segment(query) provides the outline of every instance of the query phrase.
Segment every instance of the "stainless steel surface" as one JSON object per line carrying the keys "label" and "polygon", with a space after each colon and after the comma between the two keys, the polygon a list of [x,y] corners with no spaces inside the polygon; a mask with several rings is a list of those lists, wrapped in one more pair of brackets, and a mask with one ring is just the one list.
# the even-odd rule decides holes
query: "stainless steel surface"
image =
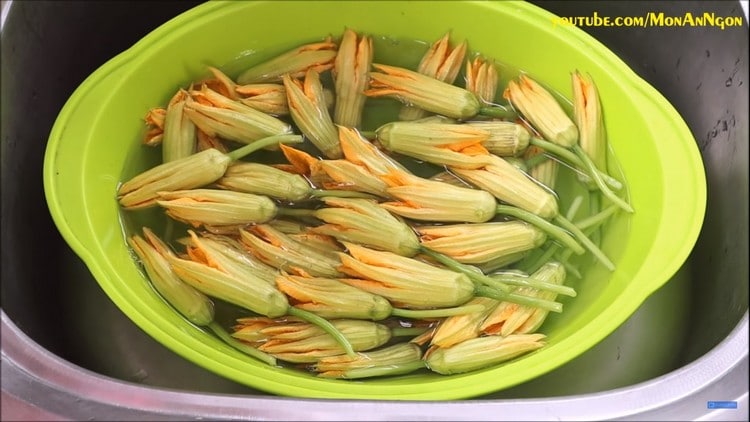
{"label": "stainless steel surface", "polygon": [[[275,420],[518,420],[580,419],[599,420],[748,420],[748,93],[748,29],[744,28],[586,28],[670,100],[691,127],[706,163],[709,199],[705,225],[691,258],[673,280],[652,296],[622,327],[580,358],[538,379],[488,396],[471,400],[435,403],[303,400],[270,396],[212,374],[174,354],[146,335],[116,308],[59,236],[48,214],[42,189],[41,166],[47,135],[61,107],[78,84],[97,67],[176,14],[193,6],[197,2],[12,2],[3,2],[1,104],[2,218],[2,419],[49,420],[61,419],[154,420],[216,419]],[[718,16],[743,15],[738,2],[574,2],[534,2],[562,16],[628,16],[662,11],[667,15],[713,12]],[[708,410],[708,400],[737,401],[738,409]]]}

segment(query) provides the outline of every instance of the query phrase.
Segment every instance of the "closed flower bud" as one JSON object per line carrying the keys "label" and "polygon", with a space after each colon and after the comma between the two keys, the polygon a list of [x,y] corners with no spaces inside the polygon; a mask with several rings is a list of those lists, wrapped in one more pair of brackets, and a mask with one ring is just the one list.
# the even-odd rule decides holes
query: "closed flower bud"
{"label": "closed flower bud", "polygon": [[131,236],[128,241],[133,250],[138,256],[153,286],[170,305],[194,324],[201,326],[205,326],[213,321],[214,313],[213,302],[202,293],[184,282],[175,274],[166,256],[174,256],[170,249],[147,228],[143,228],[147,240],[137,235]]}
{"label": "closed flower bud", "polygon": [[267,197],[245,193],[210,189],[194,189],[166,192],[159,192],[159,199],[156,203],[163,208],[170,217],[196,227],[204,225],[217,226],[224,226],[260,223],[268,221],[275,217],[278,209],[275,203]]}
{"label": "closed flower bud", "polygon": [[332,180],[323,182],[324,189],[345,190],[350,190],[367,193],[386,198],[388,185],[380,178],[369,172],[366,167],[355,164],[347,160],[321,160],[318,167]]}
{"label": "closed flower bud", "polygon": [[164,122],[164,130],[162,142],[162,162],[169,162],[192,155],[195,151],[196,147],[196,129],[195,125],[188,117],[184,111],[185,105],[190,95],[185,90],[179,90],[168,104]]}
{"label": "closed flower bud", "polygon": [[498,121],[472,121],[465,124],[471,127],[488,131],[491,135],[481,143],[488,151],[496,155],[507,157],[511,157],[520,155],[527,149],[530,139],[530,132],[523,126],[514,122]]}
{"label": "closed flower bud", "polygon": [[374,68],[380,72],[370,72],[370,89],[365,91],[366,96],[377,97],[386,96],[395,98],[406,104],[420,108],[430,112],[458,119],[467,119],[477,115],[480,110],[480,102],[474,94],[464,89],[425,75],[402,68],[373,63]]}
{"label": "closed flower bud", "polygon": [[191,91],[194,100],[185,102],[185,112],[197,127],[210,136],[218,136],[225,139],[247,144],[269,136],[291,134],[292,130],[290,125],[268,114],[261,112],[222,95],[204,86],[200,91]]}
{"label": "closed flower bud", "polygon": [[530,123],[536,129],[548,140],[565,147],[571,147],[577,143],[579,134],[575,124],[568,116],[557,101],[546,89],[526,75],[520,75],[518,81],[510,81],[504,93],[504,97],[510,101],[515,108],[519,110]]}
{"label": "closed flower bud", "polygon": [[323,198],[326,206],[315,211],[314,215],[328,224],[326,224],[312,228],[313,232],[320,233],[335,237],[339,240],[356,243],[406,256],[413,256],[419,251],[420,245],[416,235],[412,229],[405,223],[377,205],[375,201],[363,199],[343,198]]}
{"label": "closed flower bud", "polygon": [[398,215],[417,220],[448,222],[485,222],[494,217],[497,206],[496,199],[490,194],[482,190],[460,187],[445,183],[425,179],[402,172],[393,172],[388,175],[386,180],[391,186],[387,191],[389,195],[399,200],[379,204],[384,208]]}
{"label": "closed flower bud", "polygon": [[405,122],[393,122],[384,125],[377,129],[377,139],[386,149],[435,164],[453,166],[463,168],[478,168],[487,164],[488,151],[481,144],[490,137],[490,133],[482,129],[462,124]]}
{"label": "closed flower bud", "polygon": [[349,318],[356,319],[382,320],[390,316],[392,308],[389,302],[384,298],[354,287],[336,279],[316,277],[306,277],[283,274],[276,279],[276,284],[279,289],[292,299],[292,303],[296,307],[316,314],[327,319]]}
{"label": "closed flower bud", "polygon": [[233,191],[264,195],[274,198],[289,201],[297,201],[308,198],[313,188],[304,177],[281,170],[268,165],[246,162],[235,162],[230,165],[223,177],[216,182],[218,187]]}
{"label": "closed flower bud", "polygon": [[280,270],[297,273],[307,273],[312,276],[337,278],[345,275],[337,269],[341,264],[339,259],[296,240],[266,224],[260,224],[249,229],[240,231],[240,241],[246,249],[263,262]]}
{"label": "closed flower bud", "polygon": [[490,222],[486,223],[428,226],[419,226],[415,228],[420,235],[422,245],[432,250],[439,252],[452,258],[459,262],[469,264],[481,264],[520,252],[528,251],[542,245],[546,239],[546,234],[538,228],[521,221],[508,221],[506,222]]}
{"label": "closed flower bud", "polygon": [[424,357],[428,367],[433,371],[445,375],[463,373],[498,364],[540,348],[546,344],[542,341],[545,337],[541,334],[524,334],[505,337],[497,336],[480,337],[466,340],[449,348],[435,348],[428,350]]}
{"label": "closed flower bud", "polygon": [[373,53],[372,39],[368,36],[357,37],[357,33],[347,27],[344,32],[334,63],[332,74],[334,78],[336,96],[334,118],[334,122],[338,125],[357,128],[361,125],[362,112],[366,98],[364,92],[368,83],[368,75],[372,61]]}
{"label": "closed flower bud", "polygon": [[[449,41],[450,33],[447,33],[437,41],[432,44],[421,60],[417,70],[421,74],[432,77],[443,82],[451,84],[455,81],[464,59],[467,47],[466,40],[453,48],[451,48]],[[399,114],[399,120],[416,120],[424,117],[427,113],[421,109],[416,107],[405,105],[401,110]]]}
{"label": "closed flower bud", "polygon": [[473,61],[469,60],[466,64],[466,89],[476,95],[480,101],[486,104],[493,104],[496,95],[498,83],[498,73],[494,63],[487,61],[481,57],[476,57]]}
{"label": "closed flower bud", "polygon": [[349,254],[341,253],[342,271],[359,279],[341,279],[346,283],[371,293],[385,297],[393,304],[400,307],[420,309],[451,307],[464,304],[473,297],[474,285],[466,275],[437,267],[415,259],[400,256],[390,252],[378,251],[345,242]]}
{"label": "closed flower bud", "polygon": [[[340,345],[332,336],[316,326],[309,323],[300,321],[295,318],[284,318],[275,320],[251,318],[238,320],[233,337],[257,345],[258,349],[284,361],[296,363],[313,363],[324,357],[343,355],[344,351]],[[347,319],[337,319],[330,322],[350,343],[354,351],[364,351],[376,348],[388,342],[391,338],[390,329],[384,325],[371,321]]]}
{"label": "closed flower bud", "polygon": [[287,92],[287,99],[291,116],[299,128],[322,153],[329,158],[340,158],[342,154],[338,141],[338,134],[326,106],[325,97],[318,73],[310,69],[306,74],[303,83],[285,74],[282,79]]}
{"label": "closed flower bud", "polygon": [[485,191],[490,193],[500,200],[545,218],[555,217],[558,213],[558,206],[556,196],[552,192],[500,157],[491,156],[490,164],[481,169],[469,169],[451,168],[454,172],[464,179]]}
{"label": "closed flower bud", "polygon": [[238,99],[241,103],[259,111],[276,116],[289,114],[286,90],[282,84],[250,84],[235,86],[235,91],[239,98]]}
{"label": "closed flower bud", "polygon": [[480,333],[480,326],[482,322],[491,311],[496,307],[499,302],[494,299],[483,297],[476,297],[465,304],[468,305],[480,305],[484,308],[480,311],[461,315],[452,316],[445,319],[439,324],[434,333],[431,342],[432,345],[445,348],[472,338],[478,337]]}
{"label": "closed flower bud", "polygon": [[336,45],[329,38],[321,42],[306,44],[295,48],[246,70],[239,75],[237,82],[241,85],[264,82],[279,82],[284,74],[288,74],[294,78],[302,78],[307,71],[311,69],[319,73],[332,68],[336,54]]}
{"label": "closed flower bud", "polygon": [[579,132],[579,144],[581,148],[591,159],[598,170],[606,170],[607,166],[606,156],[607,152],[607,143],[601,103],[596,85],[590,75],[584,75],[577,71],[572,74],[574,116]]}
{"label": "closed flower bud", "polygon": [[425,366],[421,359],[422,355],[421,349],[416,344],[410,342],[400,343],[372,351],[360,352],[354,357],[342,355],[321,358],[312,368],[320,377],[327,378],[359,379],[380,376],[389,376],[407,374]]}
{"label": "closed flower bud", "polygon": [[345,158],[352,163],[363,166],[372,174],[378,176],[382,176],[387,174],[392,171],[407,171],[402,165],[379,150],[367,140],[362,138],[358,131],[354,129],[339,126],[339,141]]}

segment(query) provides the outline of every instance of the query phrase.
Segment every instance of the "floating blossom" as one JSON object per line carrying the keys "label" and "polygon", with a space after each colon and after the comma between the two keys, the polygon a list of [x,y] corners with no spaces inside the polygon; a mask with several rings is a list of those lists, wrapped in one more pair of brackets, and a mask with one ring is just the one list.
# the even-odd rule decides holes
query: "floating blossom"
{"label": "floating blossom", "polygon": [[[238,319],[232,335],[236,339],[244,341],[258,347],[258,349],[284,361],[296,363],[313,363],[324,357],[343,355],[344,351],[338,342],[329,334],[318,327],[309,323],[300,321],[295,318],[280,318],[276,319],[251,317]],[[348,319],[337,319],[329,322],[349,341],[354,351],[364,351],[376,348],[391,340],[391,332],[389,328],[381,324],[369,321]]]}
{"label": "floating blossom", "polygon": [[157,204],[165,209],[167,215],[176,220],[198,227],[204,225],[219,227],[260,223],[268,221],[276,216],[278,209],[274,202],[265,196],[244,193],[211,189],[192,189],[157,193],[159,197]]}
{"label": "floating blossom", "polygon": [[435,164],[453,166],[463,168],[478,168],[488,164],[489,153],[482,144],[490,138],[490,132],[469,125],[444,123],[396,122],[392,122],[379,127],[376,132],[378,140],[386,149]]}
{"label": "floating blossom", "polygon": [[302,78],[309,69],[321,73],[332,68],[337,53],[335,44],[329,38],[321,42],[306,44],[288,51],[267,61],[252,67],[241,73],[236,81],[241,85],[264,82],[280,82],[283,75],[288,74],[294,78]]}
{"label": "floating blossom", "polygon": [[371,173],[376,176],[383,176],[392,171],[408,172],[405,167],[390,157],[379,150],[372,144],[361,136],[359,132],[353,129],[339,126],[339,141],[345,158],[352,163],[363,166]]}
{"label": "floating blossom", "polygon": [[186,103],[189,99],[189,95],[187,91],[180,89],[170,101],[167,107],[164,123],[164,128],[162,144],[162,161],[167,162],[186,157],[193,154],[196,148],[196,127],[184,111]]}
{"label": "floating blossom", "polygon": [[457,119],[466,119],[477,115],[480,110],[480,102],[474,94],[464,89],[422,74],[402,68],[380,64],[372,64],[374,68],[380,72],[370,72],[370,89],[365,91],[365,95],[372,97],[386,96],[395,98],[404,103],[418,107],[427,111]]}
{"label": "floating blossom", "polygon": [[197,127],[210,136],[217,136],[225,139],[247,144],[265,137],[276,135],[292,134],[292,129],[290,125],[274,117],[226,97],[204,86],[200,91],[190,91],[195,101],[187,101],[185,105],[185,112]]}
{"label": "floating blossom", "polygon": [[421,359],[422,355],[421,349],[415,343],[400,343],[377,350],[359,353],[354,357],[341,355],[321,358],[312,369],[317,372],[319,377],[327,378],[359,379],[380,376],[389,376],[407,374],[425,366]]}
{"label": "floating blossom", "polygon": [[277,116],[289,114],[289,110],[286,90],[283,84],[248,84],[235,87],[235,91],[239,101],[245,105],[262,112]]}
{"label": "floating blossom", "polygon": [[448,256],[461,263],[478,264],[496,260],[509,255],[530,250],[542,245],[546,239],[546,234],[539,229],[529,224],[519,221],[509,221],[472,224],[440,225],[434,226],[420,226],[416,228],[423,246]]}
{"label": "floating blossom", "polygon": [[398,215],[408,218],[424,221],[457,222],[470,222],[477,223],[489,221],[495,215],[497,203],[494,197],[489,193],[482,190],[460,187],[449,184],[422,178],[402,172],[390,172],[386,178],[386,182],[391,186],[387,191],[390,196],[399,200],[381,203],[380,206]]}
{"label": "floating blossom", "polygon": [[[465,56],[467,45],[466,41],[464,41],[452,49],[449,43],[449,33],[447,33],[437,41],[433,43],[423,57],[416,71],[446,83],[453,84],[457,76]],[[399,119],[404,120],[416,120],[425,117],[425,111],[419,108],[407,105],[401,108],[399,115]]]}
{"label": "floating blossom", "polygon": [[478,337],[480,334],[480,326],[482,322],[491,311],[498,305],[499,301],[490,298],[482,297],[476,297],[467,303],[467,305],[480,305],[482,309],[476,312],[448,317],[441,322],[436,329],[431,340],[431,345],[445,348],[469,339]]}
{"label": "floating blossom", "polygon": [[343,241],[349,254],[339,253],[343,272],[358,278],[342,279],[345,283],[388,299],[393,304],[402,307],[419,309],[451,307],[464,304],[473,297],[474,285],[466,275],[433,266],[424,262],[383,251],[378,251]]}
{"label": "floating blossom", "polygon": [[309,69],[305,76],[304,83],[292,78],[288,75],[283,75],[283,82],[287,92],[287,98],[292,118],[300,129],[320,151],[329,158],[340,158],[342,154],[338,141],[338,134],[325,104],[325,99],[318,72]]}
{"label": "floating blossom", "polygon": [[284,274],[276,278],[276,286],[292,300],[293,306],[316,314],[327,319],[349,318],[358,319],[382,320],[390,316],[392,308],[389,302],[384,298],[354,287],[338,279],[315,277],[306,277]]}
{"label": "floating blossom", "polygon": [[312,188],[305,178],[297,174],[292,174],[265,164],[245,162],[235,162],[230,165],[223,177],[216,182],[218,187],[228,190],[269,196],[273,198],[291,201],[298,201],[309,197]]}
{"label": "floating blossom", "polygon": [[143,143],[148,146],[157,146],[161,144],[163,137],[164,122],[166,114],[166,108],[154,108],[149,110],[144,118],[147,128],[147,130],[144,136]]}
{"label": "floating blossom", "polygon": [[166,256],[174,256],[171,250],[150,229],[143,227],[145,239],[138,235],[128,237],[128,242],[138,256],[149,278],[156,289],[168,303],[189,320],[199,326],[207,325],[213,321],[214,315],[213,302],[205,295],[191,286],[183,282],[174,272]]}
{"label": "floating blossom", "polygon": [[469,60],[466,64],[466,89],[476,95],[480,101],[486,104],[493,104],[496,95],[498,83],[498,73],[494,61],[490,62],[481,57],[477,56],[473,61]]}
{"label": "floating blossom", "polygon": [[531,124],[536,129],[549,141],[567,147],[571,147],[577,143],[579,134],[576,126],[568,116],[557,101],[546,89],[526,75],[519,75],[518,82],[510,81],[503,95],[518,109]]}
{"label": "floating blossom", "polygon": [[420,245],[416,235],[412,229],[401,220],[395,217],[371,200],[348,198],[322,198],[327,207],[318,209],[313,214],[327,224],[312,228],[313,232],[332,236],[341,241],[352,242],[388,251],[404,256],[413,256],[419,251]]}
{"label": "floating blossom", "polygon": [[332,70],[332,74],[334,79],[336,96],[334,116],[334,122],[339,125],[357,128],[361,124],[362,112],[366,98],[364,92],[368,84],[368,75],[372,61],[373,54],[372,39],[365,35],[358,38],[357,33],[347,27],[344,32]]}
{"label": "floating blossom", "polygon": [[528,147],[530,140],[530,133],[525,127],[517,123],[502,121],[472,121],[464,123],[472,128],[484,130],[490,133],[489,137],[482,142],[482,145],[490,152],[496,155],[507,157],[517,156],[523,153]]}
{"label": "floating blossom", "polygon": [[506,337],[496,336],[479,337],[467,340],[448,348],[431,348],[425,354],[424,358],[428,367],[435,372],[446,375],[468,372],[504,362],[521,355],[540,348],[545,345],[543,334],[520,334]]}
{"label": "floating blossom", "polygon": [[582,74],[577,71],[572,74],[574,117],[579,131],[579,144],[581,148],[590,158],[597,169],[603,170],[607,169],[606,155],[607,144],[601,104],[597,88],[591,76]]}
{"label": "floating blossom", "polygon": [[471,169],[451,168],[457,175],[496,197],[502,201],[545,218],[551,218],[557,216],[558,212],[557,200],[554,194],[533,180],[529,176],[499,157],[492,155],[490,159],[490,164],[481,169]]}
{"label": "floating blossom", "polygon": [[259,224],[247,230],[240,230],[240,241],[246,249],[263,262],[277,269],[298,274],[308,274],[312,276],[338,278],[345,275],[337,269],[342,264],[337,256],[322,252],[318,249],[302,243],[266,224]]}

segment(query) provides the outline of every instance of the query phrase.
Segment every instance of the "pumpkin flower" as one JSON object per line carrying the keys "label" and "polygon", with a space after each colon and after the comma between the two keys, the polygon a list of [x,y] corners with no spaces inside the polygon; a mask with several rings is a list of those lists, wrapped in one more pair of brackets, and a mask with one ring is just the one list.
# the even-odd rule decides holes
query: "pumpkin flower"
{"label": "pumpkin flower", "polygon": [[[238,319],[232,337],[255,346],[260,350],[284,361],[295,363],[313,363],[325,357],[343,355],[345,352],[341,346],[331,335],[315,325],[292,318],[266,318],[251,317]],[[354,351],[358,352],[374,349],[388,342],[391,338],[391,331],[387,326],[371,321],[348,319],[337,319],[330,322],[348,341]]]}
{"label": "pumpkin flower", "polygon": [[494,120],[496,121],[469,121],[464,124],[473,128],[487,131],[491,135],[481,143],[490,153],[504,157],[514,157],[519,155],[525,151],[529,145],[530,141],[530,132],[523,126],[513,122]]}
{"label": "pumpkin flower", "polygon": [[291,299],[293,306],[316,314],[327,319],[336,319],[343,318],[381,320],[391,315],[392,308],[389,302],[383,297],[359,289],[337,279],[318,277],[310,277],[282,274],[276,278],[276,286]]}
{"label": "pumpkin flower", "polygon": [[143,143],[145,145],[154,147],[160,145],[163,139],[164,122],[166,114],[166,109],[161,107],[157,108],[153,108],[148,111],[144,119],[147,128],[144,136]]}
{"label": "pumpkin flower", "polygon": [[[421,60],[416,71],[422,74],[450,84],[453,84],[457,76],[466,53],[467,45],[466,40],[451,49],[448,32],[444,36],[432,44]],[[425,111],[416,107],[404,105],[399,114],[399,120],[416,120],[425,117]]]}
{"label": "pumpkin flower", "polygon": [[242,85],[265,82],[280,82],[283,75],[288,74],[294,78],[302,78],[309,69],[321,73],[332,68],[336,55],[336,44],[329,38],[321,42],[306,44],[295,48],[264,62],[247,69],[238,76],[237,83]]}
{"label": "pumpkin flower", "polygon": [[393,97],[406,104],[415,106],[430,112],[458,119],[467,119],[478,114],[481,107],[480,102],[474,94],[464,89],[428,76],[403,68],[379,64],[372,64],[374,68],[380,72],[370,72],[370,89],[365,91],[365,95],[372,97]]}
{"label": "pumpkin flower", "polygon": [[162,161],[167,162],[186,157],[193,154],[196,148],[196,127],[184,111],[186,103],[189,99],[189,95],[187,91],[180,89],[170,101],[166,109],[166,113],[164,123],[164,129],[162,143]]}
{"label": "pumpkin flower", "polygon": [[607,144],[601,104],[597,88],[591,76],[576,71],[572,74],[573,94],[574,118],[579,131],[579,144],[581,148],[590,158],[597,169],[603,170],[607,169],[606,154]]}
{"label": "pumpkin flower", "polygon": [[475,312],[462,315],[451,316],[440,322],[435,331],[431,340],[431,345],[442,347],[448,347],[469,339],[480,336],[480,326],[482,322],[491,311],[498,305],[499,301],[485,297],[475,297],[466,304],[481,305],[481,310]]}
{"label": "pumpkin flower", "polygon": [[276,204],[266,196],[237,192],[212,189],[191,189],[157,193],[159,197],[157,204],[165,209],[167,215],[174,219],[191,225],[195,227],[204,226],[225,226],[240,225],[267,222],[276,216],[278,210]]}
{"label": "pumpkin flower", "polygon": [[342,281],[353,286],[388,299],[391,303],[400,307],[420,309],[452,307],[464,304],[473,297],[474,284],[466,275],[437,267],[415,259],[401,256],[390,252],[378,251],[343,241],[349,253],[339,253],[342,271],[355,278],[342,279]]}
{"label": "pumpkin flower", "polygon": [[565,147],[571,147],[577,143],[579,134],[576,126],[568,116],[557,101],[546,89],[529,77],[522,74],[517,81],[510,80],[503,95],[515,108],[519,110],[532,126],[540,132],[546,140]]}
{"label": "pumpkin flower", "polygon": [[359,379],[380,376],[390,376],[407,374],[424,367],[421,349],[415,344],[411,342],[404,342],[372,351],[360,352],[354,357],[342,355],[321,358],[312,368],[321,378]]}
{"label": "pumpkin flower", "polygon": [[493,104],[496,95],[498,83],[498,73],[494,62],[490,62],[479,56],[472,60],[468,60],[466,64],[466,89],[476,95],[480,101],[486,104]]}
{"label": "pumpkin flower", "polygon": [[274,117],[256,110],[241,103],[230,99],[204,86],[200,91],[191,91],[194,100],[185,102],[185,112],[196,127],[210,136],[238,142],[248,144],[265,137],[275,135],[292,134],[292,129],[290,125]]}
{"label": "pumpkin flower", "polygon": [[252,108],[265,113],[278,116],[289,114],[286,90],[282,84],[265,83],[254,84],[240,85],[235,87],[235,92],[238,97],[238,101]]}
{"label": "pumpkin flower", "polygon": [[514,221],[448,225],[419,226],[415,228],[419,234],[423,246],[448,256],[459,262],[469,264],[480,264],[496,260],[515,253],[528,251],[542,245],[547,237],[544,231],[522,221],[514,220]]}
{"label": "pumpkin flower", "polygon": [[267,224],[259,224],[247,229],[240,230],[240,241],[246,249],[263,262],[277,269],[298,274],[308,274],[312,276],[337,278],[345,275],[337,269],[341,265],[338,255],[338,251],[334,250],[328,253],[299,241]]}
{"label": "pumpkin flower", "polygon": [[466,222],[479,223],[488,221],[495,216],[497,205],[496,199],[489,193],[482,190],[461,187],[446,183],[426,179],[403,172],[393,171],[383,178],[390,186],[387,191],[388,195],[398,200],[381,203],[380,206],[393,213],[411,219],[425,221],[454,222]]}
{"label": "pumpkin flower", "polygon": [[358,131],[354,129],[339,126],[339,142],[345,159],[353,163],[364,167],[371,173],[376,176],[383,176],[392,171],[408,172],[405,167],[382,152],[371,143],[362,137]]}
{"label": "pumpkin flower", "polygon": [[334,63],[332,74],[334,79],[336,98],[335,102],[334,121],[337,125],[359,128],[366,97],[364,93],[368,83],[368,75],[372,61],[373,53],[372,39],[367,35],[358,37],[356,32],[346,27],[343,34]]}
{"label": "pumpkin flower", "polygon": [[[485,334],[507,336],[513,334],[522,334],[533,333],[542,325],[549,312],[545,310],[503,301],[487,317],[482,323],[480,329]],[[547,263],[533,273],[531,277],[547,282],[562,285],[566,278],[566,269],[561,263],[553,261]],[[542,291],[527,287],[518,287],[516,293],[548,300],[556,300],[557,293],[549,291]]]}
{"label": "pumpkin flower", "polygon": [[542,334],[518,334],[505,337],[497,336],[488,336],[469,339],[448,348],[432,348],[427,351],[423,358],[426,362],[428,368],[435,372],[445,375],[462,373],[484,368],[501,363],[545,346],[544,340],[546,336]]}
{"label": "pumpkin flower", "polygon": [[322,198],[326,206],[313,212],[315,216],[327,224],[312,228],[312,232],[328,235],[336,238],[340,241],[352,242],[395,253],[404,256],[413,256],[420,250],[419,240],[413,230],[406,224],[381,207],[373,200],[349,198]]}
{"label": "pumpkin flower", "polygon": [[143,232],[146,239],[138,235],[131,236],[127,241],[138,256],[152,284],[165,300],[190,321],[195,324],[201,326],[207,325],[213,321],[214,315],[213,302],[201,292],[182,281],[174,272],[166,256],[175,256],[167,245],[162,242],[150,229],[144,227]]}
{"label": "pumpkin flower", "polygon": [[478,168],[488,164],[489,151],[481,144],[490,138],[490,132],[482,129],[462,124],[405,122],[391,122],[380,127],[376,131],[378,142],[390,151],[399,153],[435,164],[453,166],[463,168]]}
{"label": "pumpkin flower", "polygon": [[235,162],[230,165],[222,178],[216,182],[218,187],[232,191],[250,193],[258,195],[265,195],[273,198],[291,201],[298,201],[306,198],[310,195],[312,188],[307,180],[302,176],[284,171],[271,166],[258,163],[244,162]]}
{"label": "pumpkin flower", "polygon": [[338,141],[338,134],[326,106],[322,85],[318,73],[313,70],[308,70],[303,83],[287,75],[283,75],[283,82],[287,92],[287,99],[291,116],[304,135],[328,158],[340,158],[342,154]]}
{"label": "pumpkin flower", "polygon": [[490,193],[502,201],[547,219],[557,216],[558,212],[557,199],[553,193],[532,179],[526,174],[500,157],[492,155],[489,158],[489,164],[480,169],[451,168],[458,176],[475,185],[481,189]]}

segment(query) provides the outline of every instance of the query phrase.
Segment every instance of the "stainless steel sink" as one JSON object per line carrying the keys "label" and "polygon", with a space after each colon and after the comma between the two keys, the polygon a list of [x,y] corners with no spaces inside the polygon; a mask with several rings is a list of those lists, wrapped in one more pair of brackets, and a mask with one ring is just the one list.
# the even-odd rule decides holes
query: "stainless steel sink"
{"label": "stainless steel sink", "polygon": [[[268,395],[217,376],[181,358],[146,335],[115,307],[58,233],[47,211],[42,185],[41,168],[48,133],[62,105],[89,73],[163,22],[200,2],[61,2],[3,1],[1,95],[2,203],[2,419],[51,420],[67,419],[152,420],[219,419],[281,420],[539,420],[557,419],[748,420],[748,27],[739,2],[534,2],[561,16],[639,16],[651,12],[674,16],[694,15],[743,16],[744,27],[582,28],[604,43],[669,99],[690,126],[706,163],[709,201],[704,228],[689,260],[674,278],[654,295],[622,327],[584,355],[549,374],[513,388],[471,400],[425,403],[294,399]],[[737,409],[715,408],[709,403],[733,402]]]}

